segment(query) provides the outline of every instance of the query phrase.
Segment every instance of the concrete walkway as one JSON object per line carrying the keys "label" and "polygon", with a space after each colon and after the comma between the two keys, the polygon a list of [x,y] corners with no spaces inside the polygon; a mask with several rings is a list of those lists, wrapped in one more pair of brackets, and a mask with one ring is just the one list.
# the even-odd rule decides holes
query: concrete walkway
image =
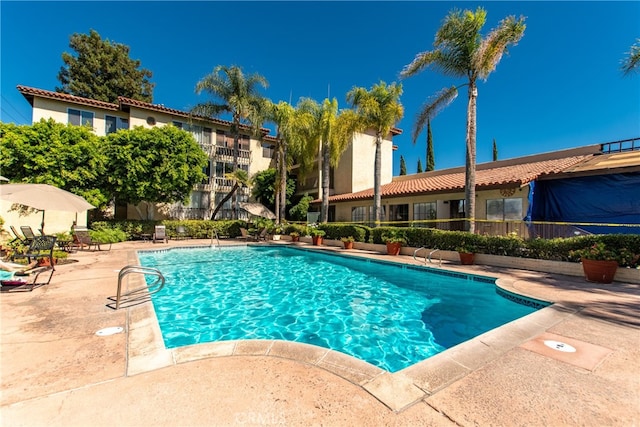
{"label": "concrete walkway", "polygon": [[[1,324],[0,345],[0,424],[4,426],[168,425],[172,426],[219,425],[408,425],[435,426],[478,425],[521,426],[544,425],[628,426],[640,424],[640,284],[595,285],[581,279],[534,272],[448,264],[442,268],[495,276],[503,289],[557,303],[553,305],[392,375],[337,352],[303,344],[266,341],[242,341],[195,346],[169,351],[158,345],[156,322],[150,302],[117,312],[107,307],[107,297],[115,294],[118,270],[136,262],[135,250],[160,248],[150,243],[128,242],[114,245],[111,251],[75,253],[70,257],[78,262],[58,266],[51,283],[32,292],[0,294]],[[576,353],[553,350],[542,342],[555,341],[576,347]],[[125,332],[108,336],[96,336],[96,330],[121,325]],[[193,241],[171,241],[168,246],[209,244]],[[412,257],[393,257],[394,261],[416,264]],[[388,255],[353,253],[389,260]]]}

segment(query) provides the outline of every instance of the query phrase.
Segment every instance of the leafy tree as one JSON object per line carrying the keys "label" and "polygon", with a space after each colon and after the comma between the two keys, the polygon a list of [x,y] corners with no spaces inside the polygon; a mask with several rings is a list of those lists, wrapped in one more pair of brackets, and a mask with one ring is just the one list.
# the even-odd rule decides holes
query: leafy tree
{"label": "leafy tree", "polygon": [[621,68],[624,75],[630,75],[631,73],[640,71],[640,39],[637,39],[635,43],[631,47],[627,57],[623,60]]}
{"label": "leafy tree", "polygon": [[154,203],[165,203],[184,202],[189,196],[195,184],[202,182],[205,176],[202,171],[209,159],[190,133],[170,125],[148,129],[139,127],[129,130],[121,130],[105,137],[105,152],[109,159],[107,174],[107,187],[116,201],[135,205],[143,201]]}
{"label": "leafy tree", "polygon": [[419,173],[423,172],[423,169],[420,157],[418,160],[417,169],[417,173]]}
{"label": "leafy tree", "polygon": [[42,183],[49,184],[81,196],[98,208],[102,208],[108,203],[108,193],[104,190],[103,183],[107,159],[101,148],[101,139],[94,134],[90,128],[57,123],[52,119],[46,120],[42,119],[32,125],[20,125],[0,123],[0,169],[5,176],[16,182]]}
{"label": "leafy tree", "polygon": [[347,101],[352,104],[365,129],[373,129],[375,133],[375,148],[376,146],[374,165],[374,219],[377,223],[382,220],[381,197],[381,147],[383,138],[387,137],[394,126],[403,117],[404,111],[399,99],[402,93],[402,85],[394,83],[387,86],[385,82],[381,81],[369,90],[361,87],[354,87],[347,95]]}
{"label": "leafy tree", "polygon": [[215,220],[216,215],[219,211],[230,198],[236,193],[237,189],[243,187],[247,187],[251,185],[251,181],[246,171],[242,169],[236,169],[235,171],[225,174],[225,178],[229,180],[233,181],[233,185],[230,191],[223,197],[215,208],[211,216],[210,220]]}
{"label": "leafy tree", "polygon": [[405,160],[403,156],[401,154],[400,159],[400,171],[399,175],[406,175],[407,173]]}
{"label": "leafy tree", "polygon": [[359,119],[352,110],[344,110],[339,113],[337,99],[325,99],[321,105],[311,98],[302,98],[297,107],[299,112],[298,123],[303,143],[294,147],[293,153],[297,159],[300,166],[300,175],[303,176],[311,170],[317,159],[317,153],[321,151],[322,163],[322,197],[320,221],[324,223],[328,222],[330,166],[337,166],[341,156],[351,142],[354,133],[359,127]]}
{"label": "leafy tree", "polygon": [[427,124],[427,144],[426,167],[426,171],[433,171],[435,168],[435,160],[434,153],[433,140],[430,122],[428,119]]}
{"label": "leafy tree", "polygon": [[[468,97],[466,143],[465,202],[467,209],[468,231],[475,232],[475,174],[476,152],[476,122],[477,78],[485,80],[496,67],[509,45],[516,45],[523,35],[525,29],[524,16],[517,20],[513,15],[504,19],[484,39],[480,32],[486,21],[486,11],[478,7],[475,12],[467,10],[463,12],[456,10],[449,13],[436,34],[433,50],[419,53],[401,72],[401,77],[410,77],[430,66],[448,76],[467,78],[467,82],[459,87],[468,86]],[[458,87],[454,86],[442,90],[424,106],[418,115],[412,135],[414,142],[423,128],[424,124],[455,99],[458,93]]]}
{"label": "leafy tree", "polygon": [[152,102],[154,84],[149,81],[153,74],[149,69],[140,69],[141,61],[129,58],[130,48],[125,45],[101,39],[100,35],[94,30],[90,30],[89,35],[76,33],[70,37],[70,47],[76,51],[75,55],[65,52],[61,55],[64,63],[58,74],[58,79],[63,86],[56,87],[56,91],[64,93],[107,102],[116,103],[118,96],[122,96],[146,102]]}
{"label": "leafy tree", "polygon": [[[278,172],[275,168],[269,168],[255,174],[252,179],[252,192],[253,198],[257,200],[268,208],[273,209],[275,208],[276,196],[276,191]],[[287,182],[285,194],[286,195],[285,206],[290,204],[289,198],[295,193],[296,184],[294,179],[288,178]]]}
{"label": "leafy tree", "polygon": [[493,140],[493,161],[497,161],[498,159],[498,151],[497,144],[495,138]]}
{"label": "leafy tree", "polygon": [[[211,117],[217,117],[225,113],[231,114],[232,118],[231,130],[234,140],[233,160],[234,170],[238,169],[239,145],[240,130],[242,126],[251,128],[255,134],[259,134],[261,126],[265,116],[266,100],[259,92],[259,87],[268,88],[268,82],[264,77],[256,73],[245,76],[241,67],[233,66],[228,67],[219,65],[214,68],[212,73],[206,76],[196,84],[196,93],[206,92],[219,100],[219,102],[208,101],[197,105],[192,109],[191,113]],[[237,197],[234,197],[234,219],[237,219],[238,205]]]}
{"label": "leafy tree", "polygon": [[293,221],[306,221],[308,210],[309,212],[310,202],[314,199],[306,193],[296,205],[292,207],[289,211],[290,217]]}

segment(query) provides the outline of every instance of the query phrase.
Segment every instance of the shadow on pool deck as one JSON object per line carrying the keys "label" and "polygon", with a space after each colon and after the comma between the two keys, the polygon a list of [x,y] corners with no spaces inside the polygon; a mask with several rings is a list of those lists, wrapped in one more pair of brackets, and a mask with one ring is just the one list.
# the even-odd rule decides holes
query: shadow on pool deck
{"label": "shadow on pool deck", "polygon": [[[338,352],[304,344],[275,341],[240,341],[205,344],[170,350],[164,349],[150,302],[117,312],[106,307],[107,297],[115,294],[118,270],[137,261],[135,250],[210,243],[186,240],[161,245],[139,242],[120,243],[107,252],[79,252],[71,255],[80,262],[59,266],[50,285],[25,293],[1,294],[1,425],[321,425],[637,425],[640,421],[640,286],[628,284],[595,285],[576,278],[534,272],[448,264],[444,268],[499,277],[498,284],[506,290],[557,303],[392,375]],[[574,346],[576,353],[562,353],[544,346],[544,341],[553,339]],[[413,258],[349,251],[353,254],[414,264]],[[124,327],[124,333],[98,337],[95,331],[112,326]]]}

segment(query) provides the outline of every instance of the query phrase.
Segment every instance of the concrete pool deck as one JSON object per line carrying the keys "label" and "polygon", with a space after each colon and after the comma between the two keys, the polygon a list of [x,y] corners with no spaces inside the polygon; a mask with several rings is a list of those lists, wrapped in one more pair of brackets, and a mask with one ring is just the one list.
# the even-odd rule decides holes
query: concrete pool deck
{"label": "concrete pool deck", "polygon": [[[30,292],[0,293],[0,380],[0,425],[274,425],[544,425],[639,425],[640,417],[640,285],[615,282],[611,285],[591,284],[580,278],[501,268],[444,264],[442,268],[497,277],[499,287],[555,304],[410,367],[392,374],[340,353],[304,344],[278,341],[242,341],[205,344],[169,350],[164,349],[150,302],[115,311],[105,306],[116,292],[118,270],[136,262],[135,250],[205,244],[209,241],[182,240],[163,245],[139,242],[119,243],[107,252],[76,252],[70,257],[78,262],[58,266],[50,284]],[[412,264],[420,264],[406,256],[393,257],[361,251],[348,251],[363,256]],[[98,337],[95,331],[114,326],[124,327],[124,333]],[[577,349],[572,353],[548,348],[543,342],[555,341]],[[136,288],[141,278],[132,274],[127,284]],[[230,239],[222,244],[238,244]]]}

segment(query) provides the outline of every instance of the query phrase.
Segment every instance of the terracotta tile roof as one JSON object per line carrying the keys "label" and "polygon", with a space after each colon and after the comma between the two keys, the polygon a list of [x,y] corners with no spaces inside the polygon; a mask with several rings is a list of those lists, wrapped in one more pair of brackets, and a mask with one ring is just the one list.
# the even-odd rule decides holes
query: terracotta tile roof
{"label": "terracotta tile roof", "polygon": [[119,110],[119,105],[112,103],[85,98],[67,94],[18,85],[17,90],[22,93],[25,98],[31,103],[34,96],[65,101],[77,104],[92,106],[116,111]]}
{"label": "terracotta tile roof", "polygon": [[[523,157],[523,163],[502,165],[498,163],[497,167],[491,167],[492,163],[478,165],[476,171],[476,185],[478,189],[486,189],[510,186],[522,186],[540,177],[547,175],[557,174],[591,157],[591,153],[555,159],[526,162]],[[454,192],[463,191],[465,183],[465,176],[464,167],[399,177],[395,177],[392,182],[381,187],[381,197],[398,197],[431,193]],[[349,201],[373,198],[373,188],[358,192],[329,196],[329,202]]]}

